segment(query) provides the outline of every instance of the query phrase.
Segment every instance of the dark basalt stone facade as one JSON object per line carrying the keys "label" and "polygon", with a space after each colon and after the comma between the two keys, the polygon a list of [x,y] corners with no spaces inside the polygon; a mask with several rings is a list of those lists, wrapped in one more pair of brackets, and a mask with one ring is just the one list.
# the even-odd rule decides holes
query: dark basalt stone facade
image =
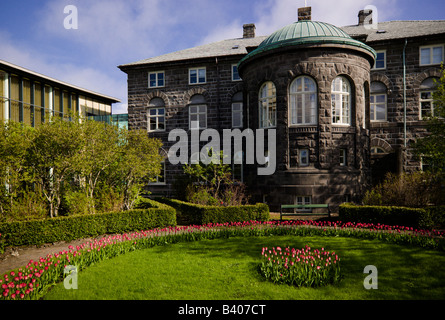
{"label": "dark basalt stone facade", "polygon": [[[325,43],[316,43],[282,46],[264,51],[242,61],[239,66],[239,71],[244,83],[245,104],[245,112],[249,126],[256,128],[260,127],[258,94],[263,84],[270,81],[276,86],[276,126],[272,128],[276,130],[276,172],[269,176],[257,176],[255,165],[247,170],[247,184],[255,186],[256,201],[265,201],[271,206],[271,210],[279,210],[279,204],[295,203],[298,197],[311,197],[312,203],[329,203],[335,206],[343,202],[356,199],[369,184],[370,168],[369,102],[367,97],[369,93],[370,71],[375,59],[372,51],[347,44]],[[292,124],[290,120],[290,88],[293,81],[302,76],[312,78],[316,87],[316,120],[309,124]],[[332,91],[332,83],[338,76],[348,80],[350,87],[349,97],[350,118],[347,124],[333,124]],[[299,154],[303,149],[309,152],[309,162],[302,164]]]}

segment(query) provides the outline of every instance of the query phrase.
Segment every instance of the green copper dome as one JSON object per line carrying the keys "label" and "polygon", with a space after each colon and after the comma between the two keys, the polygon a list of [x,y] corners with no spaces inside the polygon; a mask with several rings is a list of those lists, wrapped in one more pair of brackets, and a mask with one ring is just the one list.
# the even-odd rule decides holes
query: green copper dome
{"label": "green copper dome", "polygon": [[308,20],[304,20],[293,23],[278,30],[265,39],[258,47],[258,48],[251,52],[240,61],[240,65],[247,60],[256,55],[278,48],[291,46],[306,45],[329,44],[341,44],[354,46],[368,51],[373,58],[376,59],[376,52],[369,46],[359,41],[352,38],[345,32],[339,28],[327,23]]}

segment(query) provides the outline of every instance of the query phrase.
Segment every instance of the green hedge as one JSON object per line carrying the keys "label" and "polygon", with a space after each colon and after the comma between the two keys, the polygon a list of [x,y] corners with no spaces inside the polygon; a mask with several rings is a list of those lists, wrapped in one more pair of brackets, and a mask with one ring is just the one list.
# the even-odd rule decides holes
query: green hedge
{"label": "green hedge", "polygon": [[63,217],[58,217],[49,219],[14,222],[8,222],[0,225],[0,231],[5,246],[40,245],[46,243],[52,243],[60,241],[70,241],[87,237],[97,236],[105,234],[122,233],[133,231],[143,230],[176,225],[176,210],[166,205],[152,200],[148,200],[149,208],[129,210],[129,211],[105,213],[90,215],[82,215]]}
{"label": "green hedge", "polygon": [[270,218],[269,207],[265,204],[260,203],[253,205],[231,206],[207,206],[190,203],[174,199],[162,198],[157,200],[175,208],[177,212],[178,223],[198,225],[213,223],[240,222],[253,220],[260,221],[268,221]]}
{"label": "green hedge", "polygon": [[358,206],[350,203],[346,203],[339,206],[339,217],[341,221],[381,224],[396,225],[419,228],[431,229],[443,226],[445,214],[445,207],[414,208],[390,206]]}

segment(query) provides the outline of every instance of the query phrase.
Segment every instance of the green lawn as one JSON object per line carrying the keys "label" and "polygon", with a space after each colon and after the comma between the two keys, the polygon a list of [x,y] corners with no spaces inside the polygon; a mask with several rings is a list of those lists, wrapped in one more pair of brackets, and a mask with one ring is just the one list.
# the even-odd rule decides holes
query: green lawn
{"label": "green lawn", "polygon": [[[50,300],[60,299],[101,300],[138,300],[142,299],[153,300],[159,299],[168,300],[251,300],[328,299],[445,299],[445,254],[441,252],[374,241],[337,237],[316,237],[272,236],[270,237],[252,237],[209,240],[174,244],[136,251],[94,265],[78,274],[78,290],[66,290],[61,282],[44,297]],[[263,280],[257,271],[263,246],[271,247],[275,246],[301,248],[306,245],[336,252],[341,258],[342,273],[344,278],[339,285],[316,288],[297,288],[286,285],[277,285]],[[378,290],[366,290],[363,285],[366,275],[362,272],[366,265],[375,265],[378,270]]]}

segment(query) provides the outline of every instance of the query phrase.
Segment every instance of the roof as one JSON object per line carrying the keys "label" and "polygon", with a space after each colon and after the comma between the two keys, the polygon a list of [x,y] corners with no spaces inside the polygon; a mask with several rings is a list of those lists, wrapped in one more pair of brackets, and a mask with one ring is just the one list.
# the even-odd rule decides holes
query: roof
{"label": "roof", "polygon": [[257,47],[267,36],[258,36],[260,37],[248,38],[240,38],[225,40],[178,51],[166,54],[119,66],[120,69],[130,66],[135,66],[149,64],[195,59],[228,56],[244,55],[248,53],[247,47]]}
{"label": "roof", "polygon": [[431,20],[415,21],[410,20],[406,21],[395,21],[381,22],[377,24],[377,29],[366,28],[362,25],[357,25],[345,26],[340,28],[352,37],[364,37],[364,41],[370,42],[417,37],[430,35],[441,34],[445,34],[445,20]]}
{"label": "roof", "polygon": [[353,38],[343,30],[337,27],[327,23],[309,20],[301,20],[286,26],[274,32],[261,43],[258,48],[251,52],[240,61],[239,66],[243,64],[252,57],[265,52],[279,48],[286,47],[292,47],[302,45],[334,44],[347,45],[357,47],[366,51],[375,59],[376,55],[375,50],[363,43]]}
{"label": "roof", "polygon": [[0,59],[0,70],[8,71],[14,73],[14,72],[18,73],[22,75],[26,75],[35,79],[39,79],[43,82],[49,82],[61,85],[62,86],[70,88],[74,90],[82,92],[86,94],[92,95],[103,99],[111,101],[113,103],[121,102],[119,99],[89,90],[58,80],[36,72],[30,70],[16,65],[6,61]]}

